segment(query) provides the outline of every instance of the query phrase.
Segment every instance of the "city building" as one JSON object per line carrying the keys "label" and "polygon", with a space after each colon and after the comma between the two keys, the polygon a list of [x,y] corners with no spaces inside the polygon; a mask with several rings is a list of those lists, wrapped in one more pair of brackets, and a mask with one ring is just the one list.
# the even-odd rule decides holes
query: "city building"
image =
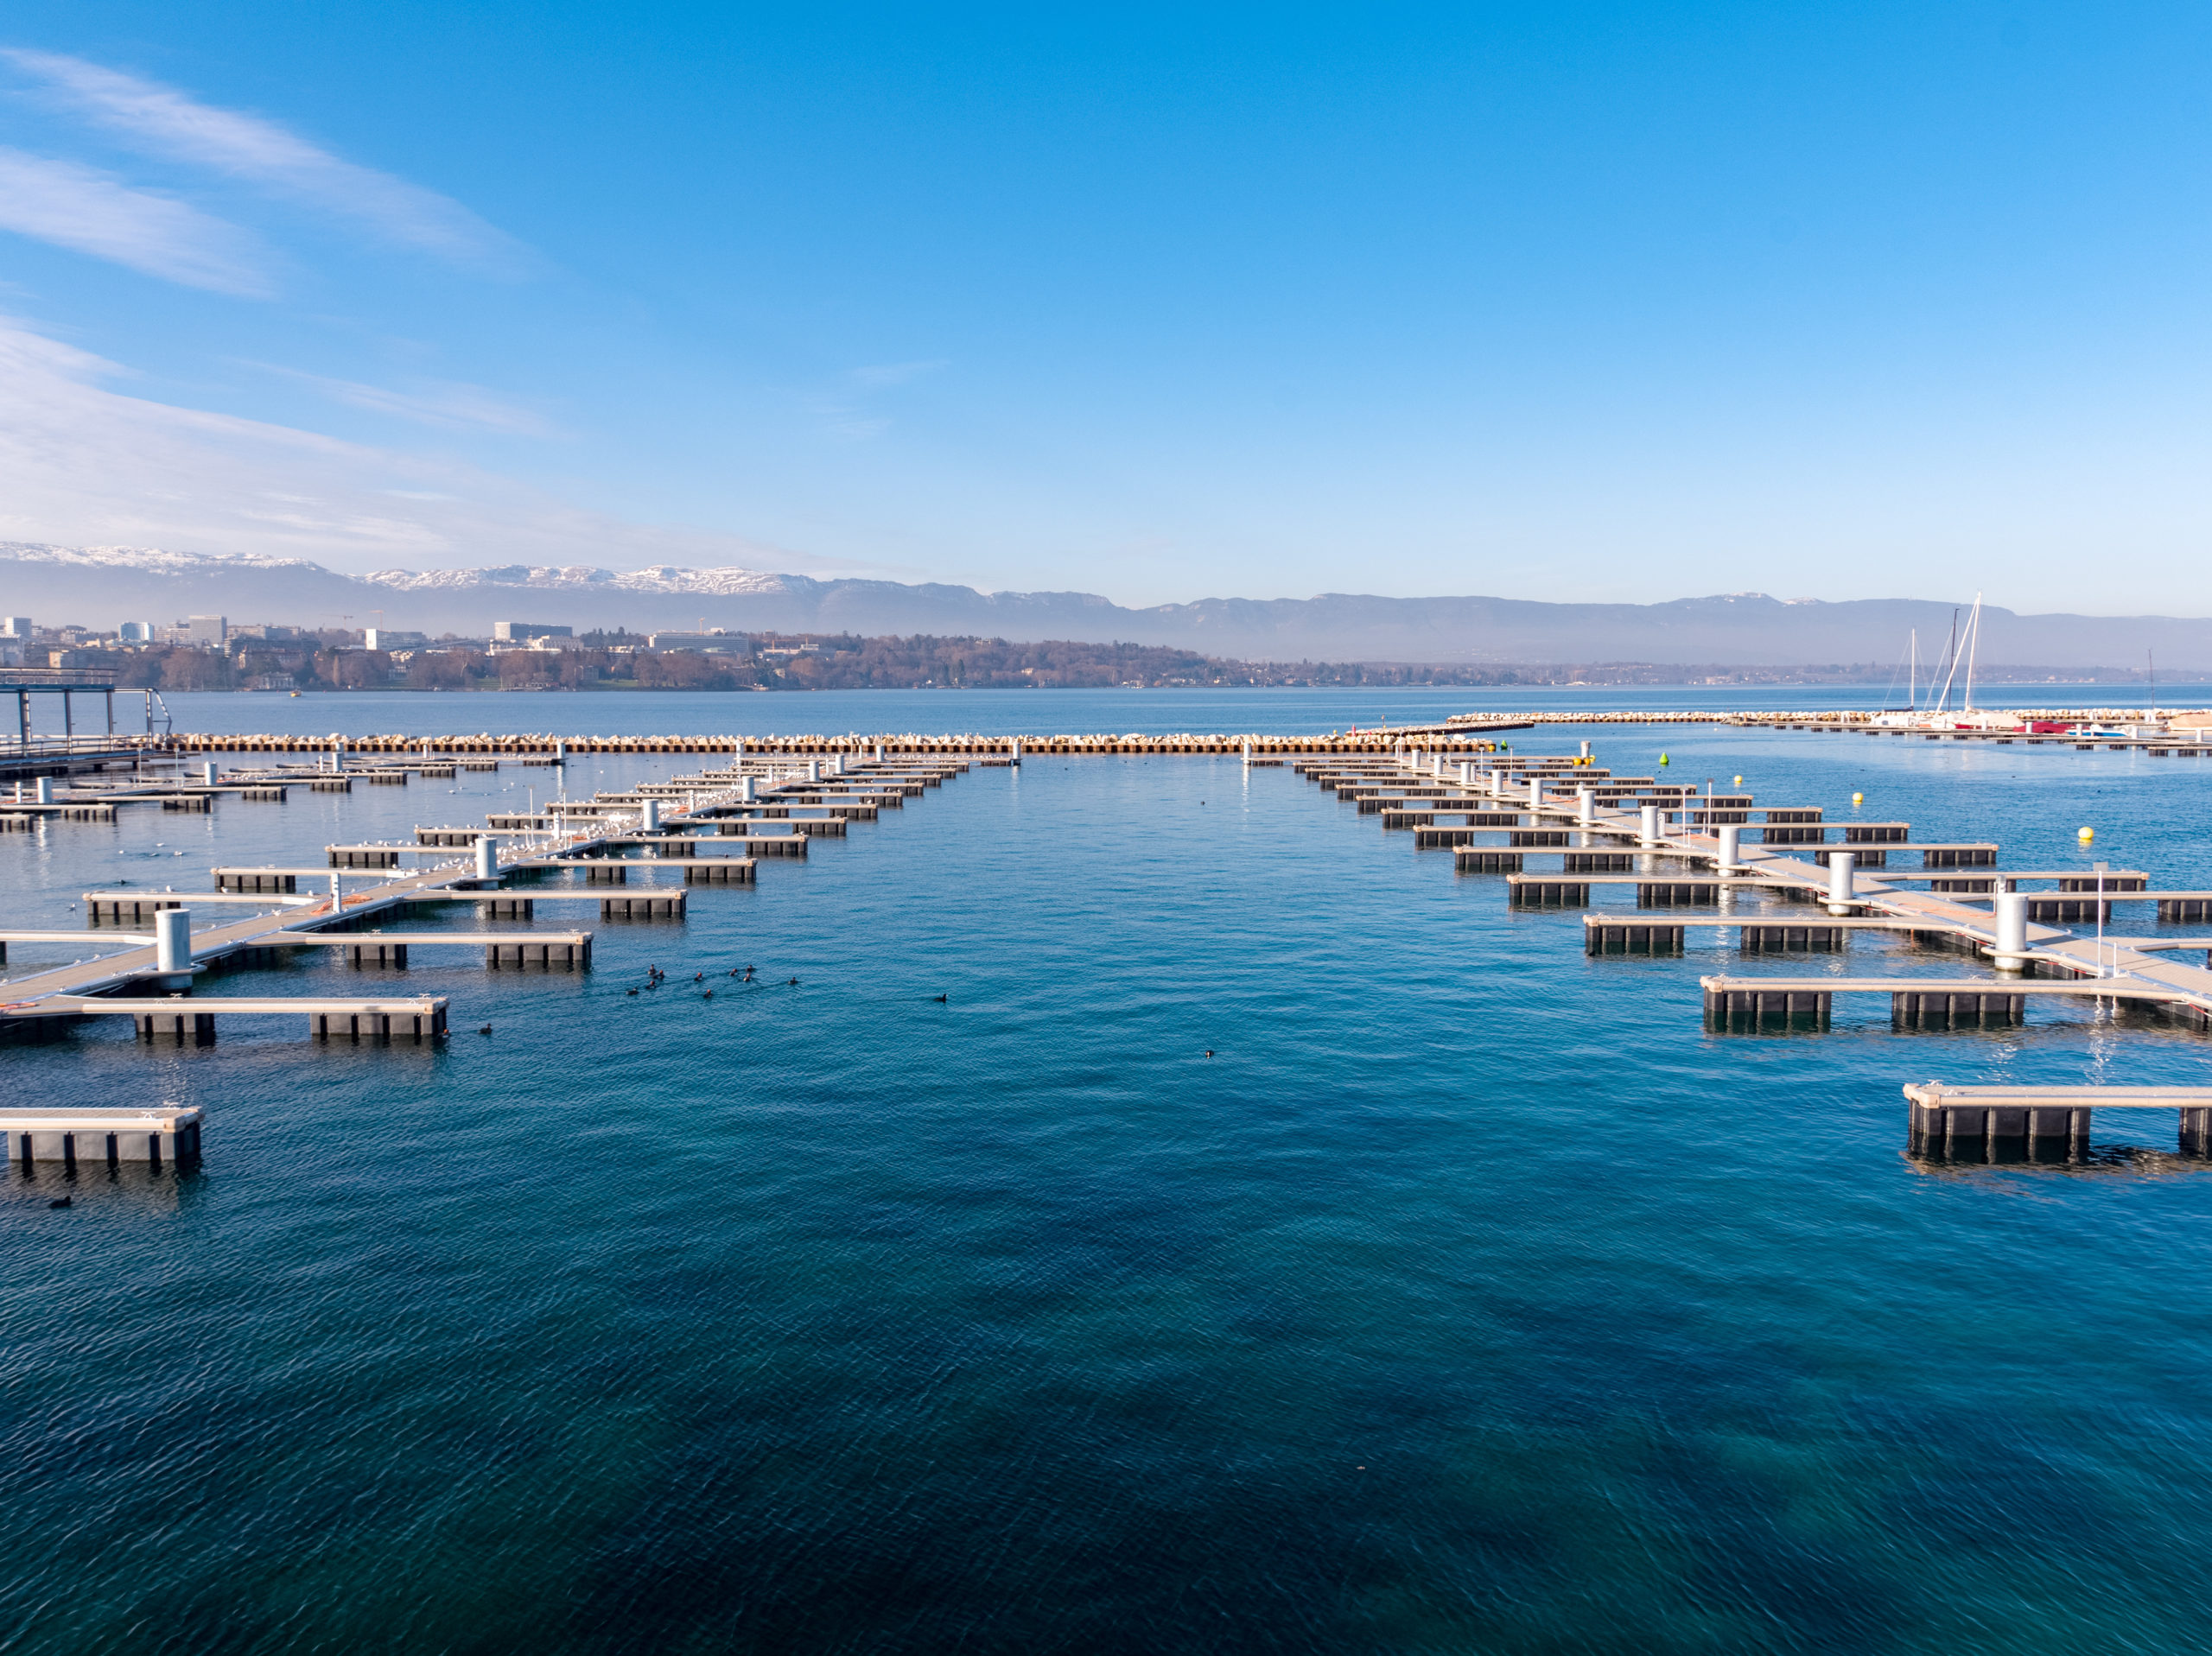
{"label": "city building", "polygon": [[194,615],[188,617],[179,628],[179,642],[192,645],[219,650],[226,647],[228,629],[226,617],[220,615]]}
{"label": "city building", "polygon": [[119,639],[124,643],[150,643],[155,636],[152,624],[143,621],[125,621],[119,625]]}
{"label": "city building", "polygon": [[0,637],[26,641],[31,638],[33,628],[32,619],[29,617],[11,616],[0,619]]}
{"label": "city building", "polygon": [[713,653],[750,654],[750,647],[744,634],[733,635],[721,629],[715,629],[706,632],[687,631],[659,631],[648,635],[648,648],[653,650],[684,650]]}
{"label": "city building", "polygon": [[542,638],[563,638],[573,637],[573,627],[518,621],[499,621],[494,624],[493,638],[495,642],[522,644]]}

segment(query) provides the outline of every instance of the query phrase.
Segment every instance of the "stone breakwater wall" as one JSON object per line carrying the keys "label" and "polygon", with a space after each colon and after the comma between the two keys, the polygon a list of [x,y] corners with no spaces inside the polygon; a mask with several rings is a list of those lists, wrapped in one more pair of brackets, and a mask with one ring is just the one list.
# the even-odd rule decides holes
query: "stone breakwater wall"
{"label": "stone breakwater wall", "polygon": [[[1326,752],[1387,752],[1416,737],[1394,730],[1308,738],[1211,734],[1128,735],[820,734],[772,737],[728,735],[611,736],[533,734],[423,737],[402,734],[350,736],[342,739],[348,759],[489,757],[543,758],[606,754],[761,756],[864,755],[880,746],[887,754],[997,757],[1109,754],[1215,754],[1262,758]],[[332,738],[223,733],[180,733],[144,745],[173,753],[310,757],[332,753],[336,745]],[[1489,751],[1498,732],[1528,726],[1487,726],[1420,733],[1421,743],[1441,750]]]}

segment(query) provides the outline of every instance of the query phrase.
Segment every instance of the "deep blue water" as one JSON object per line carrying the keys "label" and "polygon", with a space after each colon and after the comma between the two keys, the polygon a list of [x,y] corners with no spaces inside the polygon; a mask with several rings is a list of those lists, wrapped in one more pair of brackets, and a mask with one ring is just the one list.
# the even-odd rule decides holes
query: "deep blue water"
{"label": "deep blue water", "polygon": [[[0,1053],[12,1099],[204,1104],[208,1154],[195,1174],[79,1178],[69,1211],[47,1209],[60,1173],[10,1174],[0,1200],[0,1651],[2159,1651],[2198,1648],[2212,1437],[2212,1179],[2173,1159],[2171,1120],[2100,1117],[2094,1167],[1934,1171],[1905,1157],[1904,1080],[2209,1081],[2205,1038],[2039,1009],[2018,1031],[1893,1034],[1885,1004],[1843,1002],[1828,1032],[1707,1034],[1695,977],[1711,969],[1957,974],[1962,961],[1885,942],[1746,965],[1705,931],[1685,960],[1586,957],[1575,915],[1509,914],[1503,891],[1279,771],[1186,759],[1094,759],[972,772],[745,888],[695,888],[684,925],[601,924],[593,972],[499,974],[418,954],[404,975],[312,963],[223,978],[209,992],[429,991],[454,997],[447,1048],[313,1046],[293,1027],[226,1026],[213,1049],[151,1050],[112,1030]],[[2104,857],[2170,886],[2212,887],[2212,762],[1729,730],[1562,730],[1516,739],[1547,752],[1591,733],[1614,768],[1745,779],[1765,800],[1911,820],[1916,838],[2001,837],[2009,867],[2072,866],[2082,822]],[[323,842],[478,816],[548,777],[517,769],[442,784],[0,837],[11,923],[74,923],[74,895],[103,879],[199,887],[212,860],[317,860]],[[326,697],[300,728],[476,728],[677,730],[804,728],[1270,728],[1163,697],[1035,694],[1062,716],[940,714],[943,698]],[[1274,728],[1430,716],[1480,702],[1440,691],[1288,708]],[[263,728],[311,701],[219,696],[178,722]],[[675,767],[606,759],[571,770],[579,791]]]}

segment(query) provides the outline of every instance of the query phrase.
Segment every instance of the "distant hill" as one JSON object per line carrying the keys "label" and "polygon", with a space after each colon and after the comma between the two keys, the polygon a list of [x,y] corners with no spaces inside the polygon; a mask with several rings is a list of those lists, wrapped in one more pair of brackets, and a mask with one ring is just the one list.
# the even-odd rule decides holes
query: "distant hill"
{"label": "distant hill", "polygon": [[[1246,660],[1465,663],[1593,661],[1736,666],[1882,662],[1902,657],[1909,630],[1918,628],[1923,661],[1939,655],[1954,614],[1951,605],[1906,600],[1787,602],[1754,593],[1686,599],[1655,605],[1558,604],[1471,596],[1399,598],[1330,593],[1303,600],[1214,599],[1133,609],[1083,593],[981,593],[966,587],[814,578],[737,568],[687,569],[664,566],[633,572],[529,566],[345,576],[304,560],[0,542],[0,612],[106,629],[126,619],[165,623],[191,613],[317,627],[383,626],[484,638],[500,619],[569,625],[578,631],[726,628],[733,631],[953,635],[1159,644]],[[2161,676],[2212,672],[2212,619],[2029,615],[1986,609],[1980,661],[1991,667],[2033,662],[2056,669],[2139,666],[2154,650]]]}

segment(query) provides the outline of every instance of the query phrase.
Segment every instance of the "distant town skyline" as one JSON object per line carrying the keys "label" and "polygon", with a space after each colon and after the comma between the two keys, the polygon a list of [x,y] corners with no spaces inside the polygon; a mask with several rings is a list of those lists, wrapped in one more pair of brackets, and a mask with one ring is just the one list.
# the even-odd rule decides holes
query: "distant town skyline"
{"label": "distant town skyline", "polygon": [[1974,5],[1781,13],[1745,6],[1392,10],[649,12],[495,3],[457,10],[36,3],[12,10],[0,46],[0,539],[307,557],[346,574],[526,563],[723,567],[1106,595],[1122,606],[1344,593],[1648,603],[1709,593],[1948,600],[1976,589],[2017,612],[2203,613],[2207,608],[2202,99],[2212,19],[2174,6]]}

